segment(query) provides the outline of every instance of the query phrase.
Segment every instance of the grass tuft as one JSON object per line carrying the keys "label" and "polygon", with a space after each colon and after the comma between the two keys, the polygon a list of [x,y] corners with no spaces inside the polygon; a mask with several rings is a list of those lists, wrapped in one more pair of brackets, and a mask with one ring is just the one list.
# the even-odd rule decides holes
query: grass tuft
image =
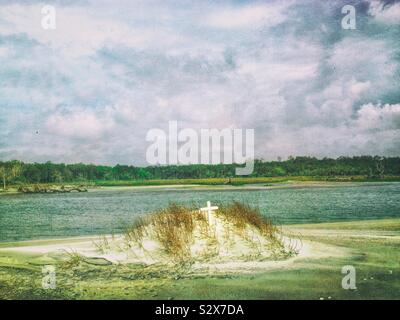
{"label": "grass tuft", "polygon": [[[138,247],[146,251],[143,244],[146,238],[154,239],[158,241],[163,252],[170,258],[172,263],[186,263],[195,260],[192,254],[199,258],[198,254],[192,253],[192,246],[197,238],[202,239],[206,249],[201,255],[203,259],[205,255],[210,258],[217,255],[221,248],[227,250],[230,245],[234,245],[236,235],[243,237],[260,256],[265,249],[280,255],[285,251],[284,241],[278,228],[268,219],[261,215],[259,209],[237,202],[222,207],[214,213],[217,219],[224,221],[224,228],[219,239],[217,235],[216,225],[208,221],[209,217],[204,212],[172,203],[168,207],[143,218],[136,220],[134,224],[126,230],[124,237],[127,248]],[[266,239],[260,242],[259,235]]]}
{"label": "grass tuft", "polygon": [[222,216],[224,219],[229,221],[234,224],[237,229],[244,232],[249,225],[255,227],[262,235],[272,239],[276,238],[276,234],[278,229],[272,222],[272,221],[264,217],[260,212],[258,208],[254,208],[249,206],[249,205],[238,202],[233,202],[233,204],[226,206],[221,206],[217,213],[218,216]]}
{"label": "grass tuft", "polygon": [[174,204],[170,204],[167,208],[160,211],[153,215],[151,222],[156,238],[161,244],[166,254],[179,261],[186,260],[191,256],[190,247],[193,242],[193,232],[195,225],[196,214],[193,214],[193,211],[185,207]]}

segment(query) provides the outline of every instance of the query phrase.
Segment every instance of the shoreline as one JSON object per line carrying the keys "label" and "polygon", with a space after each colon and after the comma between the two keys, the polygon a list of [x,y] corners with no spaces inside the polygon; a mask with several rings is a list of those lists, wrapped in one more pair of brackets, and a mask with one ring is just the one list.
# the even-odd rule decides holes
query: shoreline
{"label": "shoreline", "polygon": [[[142,191],[151,190],[262,190],[285,189],[314,188],[326,188],[359,186],[361,185],[370,186],[394,183],[400,183],[400,178],[399,180],[365,181],[336,181],[314,180],[290,180],[275,182],[261,182],[237,184],[197,184],[193,183],[150,185],[109,185],[87,185],[88,192],[104,191],[117,190],[115,191],[136,190]],[[5,195],[38,194],[48,194],[38,192],[26,193],[18,191],[15,187],[9,187],[10,189],[0,191],[0,196]],[[59,194],[57,193],[47,193],[50,194]],[[66,187],[71,185],[65,184]],[[55,187],[59,185],[51,185]]]}
{"label": "shoreline", "polygon": [[[383,226],[395,224],[397,225],[400,232],[400,217],[398,218],[366,219],[352,220],[333,222],[325,222],[307,223],[295,224],[281,225],[283,232],[289,232],[293,230],[300,231],[307,233],[307,230],[314,230],[314,231],[327,228],[334,231],[339,230],[343,233],[348,233],[348,230],[361,231],[377,225],[381,225]],[[26,240],[8,241],[0,241],[0,250],[13,247],[17,248],[19,247],[42,246],[50,245],[74,243],[82,242],[95,241],[105,236],[108,237],[118,237],[122,235],[122,233],[118,233],[116,234],[79,235],[77,236],[64,236],[49,238],[30,239]],[[386,230],[385,234],[387,234]]]}
{"label": "shoreline", "polygon": [[[99,251],[96,242],[105,240],[108,246],[117,239],[123,239],[123,234],[111,235],[65,238],[61,239],[35,240],[10,243],[0,246],[0,256],[3,254],[15,254],[23,256],[44,257],[51,260],[60,261],[72,254],[78,254],[82,256],[84,260],[100,261],[112,265],[143,265],[147,268],[162,263],[171,272],[176,269],[179,265],[172,265],[168,262],[164,261],[163,254],[160,255],[161,261],[155,262],[150,262],[145,258],[146,262],[136,259],[140,252],[132,253],[136,258],[128,258],[129,254],[116,251],[105,252]],[[295,254],[279,258],[266,257],[241,259],[238,255],[227,259],[224,254],[218,256],[217,260],[210,259],[200,260],[194,263],[188,274],[216,275],[221,274],[241,274],[258,272],[283,268],[291,268],[298,261],[302,261],[306,259],[321,259],[334,257],[338,258],[351,257],[351,250],[321,243],[293,238],[294,234],[292,228],[289,226],[281,230],[281,235],[284,239],[285,246],[294,241],[299,245],[298,249]],[[243,240],[235,239],[243,250],[245,248]],[[214,217],[212,220],[216,223],[215,230],[222,228]],[[155,257],[155,255],[148,253],[152,261]],[[120,259],[126,256],[122,261]],[[148,247],[145,251],[150,250]],[[222,238],[217,241],[222,241]]]}
{"label": "shoreline", "polygon": [[[348,220],[329,222],[316,222],[292,224],[281,224],[280,227],[284,230],[296,229],[304,231],[321,228],[328,227],[333,230],[337,229],[344,230],[348,228],[358,230],[362,230],[369,226],[372,226],[376,224],[383,225],[399,222],[399,231],[400,229],[400,215],[399,218],[366,219]],[[74,235],[68,236],[64,235],[57,237],[39,238],[20,240],[13,240],[7,241],[0,240],[0,251],[5,248],[14,247],[18,247],[44,245],[64,244],[69,242],[73,243],[83,241],[88,241],[90,240],[95,241],[105,236],[109,237],[113,236],[117,237],[122,235],[122,233],[118,233],[114,234],[105,234],[83,235]]]}

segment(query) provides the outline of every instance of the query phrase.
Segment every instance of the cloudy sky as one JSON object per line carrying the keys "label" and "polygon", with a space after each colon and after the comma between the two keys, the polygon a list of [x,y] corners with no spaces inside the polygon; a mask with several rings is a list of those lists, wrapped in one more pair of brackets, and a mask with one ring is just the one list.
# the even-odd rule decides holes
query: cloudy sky
{"label": "cloudy sky", "polygon": [[[0,160],[17,159],[26,161],[89,162],[103,164],[145,164],[146,134],[151,128],[166,128],[169,120],[176,120],[181,128],[249,128],[255,130],[255,155],[267,159],[293,155],[330,156],[372,154],[391,156],[400,154],[400,1],[266,1],[112,0],[60,0],[56,1],[0,0]],[[356,30],[345,30],[341,28],[342,6],[352,4],[356,9]],[[42,29],[42,7],[47,4],[56,8],[56,30]]]}

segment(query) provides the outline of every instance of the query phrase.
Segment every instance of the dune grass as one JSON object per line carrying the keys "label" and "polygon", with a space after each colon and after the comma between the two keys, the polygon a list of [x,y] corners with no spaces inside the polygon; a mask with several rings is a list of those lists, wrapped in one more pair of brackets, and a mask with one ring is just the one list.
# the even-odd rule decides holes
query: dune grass
{"label": "dune grass", "polygon": [[237,229],[241,231],[245,230],[247,226],[251,225],[257,229],[265,236],[272,239],[276,236],[278,229],[275,225],[273,225],[272,221],[263,216],[258,208],[253,208],[249,205],[238,202],[233,202],[232,204],[227,206],[223,206],[217,211],[217,215],[222,217],[226,220],[232,222]]}
{"label": "dune grass", "polygon": [[142,248],[143,238],[149,235],[150,229],[155,238],[161,245],[164,252],[174,260],[181,261],[189,259],[190,255],[190,246],[193,242],[193,233],[196,223],[204,222],[200,214],[191,208],[189,208],[172,203],[167,207],[156,212],[144,218],[137,219],[132,226],[127,229],[124,235],[128,248],[132,243]]}
{"label": "dune grass", "polygon": [[[159,242],[164,253],[172,259],[170,260],[181,263],[190,261],[194,259],[192,249],[196,236],[201,238],[206,241],[207,252],[202,252],[202,258],[214,256],[218,254],[220,244],[217,238],[216,226],[208,221],[209,217],[207,213],[201,212],[193,208],[183,206],[172,203],[167,207],[143,218],[136,220],[134,224],[126,230],[124,235],[127,249],[133,246],[144,248],[143,242],[146,237],[152,237]],[[270,220],[261,215],[259,209],[237,202],[235,202],[229,205],[223,206],[215,212],[215,217],[219,219],[223,222],[223,233],[224,242],[234,244],[234,237],[238,235],[243,238],[252,246],[260,246],[259,239],[253,235],[256,229],[259,235],[268,240],[268,250],[282,253],[285,249],[283,241],[281,237],[279,228],[273,224]],[[260,247],[258,252],[261,254],[262,248]]]}

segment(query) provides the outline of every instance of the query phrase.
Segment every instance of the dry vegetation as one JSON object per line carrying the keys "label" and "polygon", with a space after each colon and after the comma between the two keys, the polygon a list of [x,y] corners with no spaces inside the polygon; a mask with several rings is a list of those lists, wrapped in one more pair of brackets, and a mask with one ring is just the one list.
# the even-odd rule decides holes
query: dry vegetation
{"label": "dry vegetation", "polygon": [[236,228],[237,232],[258,250],[260,254],[263,248],[257,237],[251,236],[253,232],[249,229],[253,228],[259,232],[264,238],[268,239],[267,245],[267,249],[271,251],[275,256],[284,255],[291,255],[296,253],[295,248],[285,248],[284,243],[280,229],[272,223],[272,221],[262,215],[258,208],[254,208],[246,204],[243,204],[239,202],[234,202],[233,204],[221,207],[217,212],[217,216],[222,217],[227,223],[231,223]]}
{"label": "dry vegetation", "polygon": [[217,211],[217,215],[230,222],[242,233],[246,230],[248,226],[252,226],[256,228],[262,235],[271,239],[275,239],[278,229],[270,220],[261,215],[259,209],[250,207],[249,205],[243,204],[235,201],[232,205],[222,207]]}
{"label": "dry vegetation", "polygon": [[[205,260],[218,256],[221,250],[227,251],[239,241],[245,241],[247,247],[251,249],[251,256],[260,256],[267,251],[274,257],[290,256],[297,253],[295,246],[286,247],[279,229],[269,220],[262,216],[259,210],[235,201],[233,204],[221,207],[212,217],[196,210],[175,204],[171,204],[166,208],[144,218],[138,219],[124,234],[125,247],[129,249],[135,247],[145,251],[144,243],[146,239],[151,238],[157,241],[166,257],[174,262],[189,262],[200,259]],[[242,255],[246,257],[247,250],[243,249]],[[105,243],[102,247],[108,247]]]}
{"label": "dry vegetation", "polygon": [[143,242],[144,238],[152,233],[154,237],[161,245],[165,253],[173,259],[182,260],[190,258],[190,247],[194,240],[193,233],[196,223],[202,221],[200,214],[188,208],[171,203],[168,207],[153,214],[145,218],[140,218],[126,231],[125,236],[126,244],[129,248],[133,245],[143,248]]}

